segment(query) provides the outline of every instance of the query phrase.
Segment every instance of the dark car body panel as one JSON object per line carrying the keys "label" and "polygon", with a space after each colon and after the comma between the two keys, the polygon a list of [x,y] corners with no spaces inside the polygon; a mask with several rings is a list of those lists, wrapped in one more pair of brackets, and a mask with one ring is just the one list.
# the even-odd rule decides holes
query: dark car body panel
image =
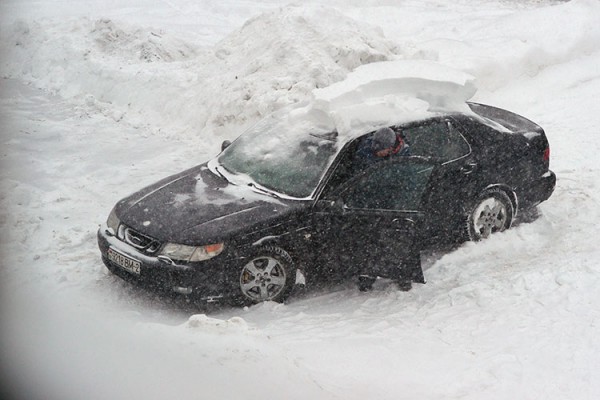
{"label": "dark car body panel", "polygon": [[[161,244],[172,243],[194,246],[225,242],[222,254],[201,262],[176,262],[159,258],[160,251],[150,254],[133,247],[105,226],[98,231],[98,240],[105,264],[120,277],[142,285],[163,289],[185,288],[201,299],[211,299],[231,295],[239,284],[239,267],[255,248],[267,244],[276,244],[290,254],[296,266],[310,277],[367,273],[391,277],[403,262],[415,258],[424,245],[459,237],[464,228],[465,217],[478,194],[491,187],[497,187],[508,193],[515,209],[530,208],[550,197],[557,180],[544,155],[549,145],[541,127],[518,115],[489,106],[471,105],[478,114],[453,114],[392,128],[407,134],[406,139],[414,141],[414,154],[390,158],[366,167],[356,167],[353,158],[364,135],[345,143],[309,200],[274,196],[247,185],[234,184],[204,164],[164,179],[135,193],[119,202],[114,209],[121,224]],[[432,127],[448,136],[448,148],[439,154],[430,154],[420,130]],[[142,263],[141,273],[137,275],[126,271],[106,257],[109,247]]]}
{"label": "dark car body panel", "polygon": [[299,202],[274,198],[265,194],[258,193],[247,187],[234,187],[224,179],[209,171],[205,163],[153,185],[124,199],[118,204],[116,212],[124,217],[124,223],[137,230],[164,242],[171,242],[189,245],[198,245],[222,241],[239,231],[238,226],[251,226],[257,221],[268,224],[279,219],[285,219],[285,215],[293,212],[295,208],[302,206]]}

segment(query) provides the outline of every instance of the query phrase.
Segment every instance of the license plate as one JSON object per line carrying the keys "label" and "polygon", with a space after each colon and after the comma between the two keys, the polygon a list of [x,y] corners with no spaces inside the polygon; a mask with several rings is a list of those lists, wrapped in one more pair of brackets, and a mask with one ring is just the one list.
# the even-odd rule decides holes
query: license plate
{"label": "license plate", "polygon": [[116,251],[109,247],[107,255],[109,260],[118,265],[122,268],[131,273],[139,275],[140,274],[141,262],[134,259],[128,257]]}

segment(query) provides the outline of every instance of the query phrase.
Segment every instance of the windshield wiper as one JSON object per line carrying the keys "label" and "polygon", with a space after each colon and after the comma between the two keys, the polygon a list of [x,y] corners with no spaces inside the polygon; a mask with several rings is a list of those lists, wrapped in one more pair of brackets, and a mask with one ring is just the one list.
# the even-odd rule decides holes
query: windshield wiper
{"label": "windshield wiper", "polygon": [[220,177],[229,183],[231,183],[221,171],[220,171],[218,166],[214,166],[214,169]]}
{"label": "windshield wiper", "polygon": [[338,136],[338,132],[336,131],[332,131],[334,132],[322,133],[309,133],[309,135],[317,138],[335,142],[336,141]]}
{"label": "windshield wiper", "polygon": [[251,183],[246,184],[250,187],[259,192],[276,198],[280,198],[280,196],[276,193],[272,191],[270,191],[264,188],[259,186],[253,182],[249,182]]}

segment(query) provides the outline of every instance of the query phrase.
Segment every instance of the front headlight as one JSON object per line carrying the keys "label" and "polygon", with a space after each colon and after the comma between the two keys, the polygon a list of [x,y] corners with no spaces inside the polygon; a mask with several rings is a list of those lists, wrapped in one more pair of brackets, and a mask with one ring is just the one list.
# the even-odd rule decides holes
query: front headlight
{"label": "front headlight", "polygon": [[178,244],[167,243],[160,254],[175,260],[194,262],[207,260],[216,256],[222,252],[224,248],[224,244],[222,243],[213,244],[202,246],[190,246]]}
{"label": "front headlight", "polygon": [[113,208],[110,213],[107,220],[107,227],[112,230],[115,235],[118,231],[119,225],[120,225],[120,221],[116,214],[115,209],[116,208]]}

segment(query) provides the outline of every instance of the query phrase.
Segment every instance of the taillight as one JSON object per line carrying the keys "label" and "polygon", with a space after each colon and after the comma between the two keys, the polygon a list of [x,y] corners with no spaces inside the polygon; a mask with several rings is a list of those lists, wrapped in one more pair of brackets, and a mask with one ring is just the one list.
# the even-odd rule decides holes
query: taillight
{"label": "taillight", "polygon": [[550,163],[549,164],[550,156],[550,148],[548,147],[546,147],[543,152],[543,163],[544,167],[546,170],[549,169]]}

